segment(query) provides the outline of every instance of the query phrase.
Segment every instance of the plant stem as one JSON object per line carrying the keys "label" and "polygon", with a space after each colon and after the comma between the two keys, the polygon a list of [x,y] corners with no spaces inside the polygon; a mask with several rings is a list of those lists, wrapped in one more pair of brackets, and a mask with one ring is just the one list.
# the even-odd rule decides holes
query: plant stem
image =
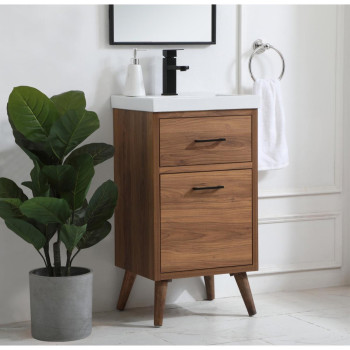
{"label": "plant stem", "polygon": [[46,266],[48,271],[48,275],[51,276],[53,276],[53,270],[50,257],[49,250],[49,242],[46,242],[43,248],[47,264]]}
{"label": "plant stem", "polygon": [[44,262],[46,267],[48,266],[46,261],[44,257],[38,249],[37,251],[42,258]]}
{"label": "plant stem", "polygon": [[58,230],[57,237],[57,241],[53,244],[54,260],[54,272],[55,276],[61,276],[61,264],[60,245],[60,230]]}
{"label": "plant stem", "polygon": [[71,259],[70,261],[70,265],[72,265],[72,263],[77,254],[79,253],[81,249],[78,249]]}
{"label": "plant stem", "polygon": [[67,253],[66,268],[66,276],[70,276],[71,270],[71,259],[72,251],[68,251],[67,249]]}

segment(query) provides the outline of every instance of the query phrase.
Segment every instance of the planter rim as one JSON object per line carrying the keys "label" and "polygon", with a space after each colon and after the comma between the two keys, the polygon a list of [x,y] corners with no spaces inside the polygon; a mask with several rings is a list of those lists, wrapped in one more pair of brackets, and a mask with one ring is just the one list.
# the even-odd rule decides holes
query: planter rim
{"label": "planter rim", "polygon": [[72,269],[80,269],[86,271],[86,272],[80,274],[69,276],[49,276],[36,274],[35,272],[41,270],[46,270],[46,267],[37,268],[30,271],[29,270],[29,275],[35,276],[37,278],[43,278],[58,279],[62,279],[62,278],[66,279],[70,279],[84,276],[91,275],[93,272],[93,270],[89,268],[85,267],[74,266]]}

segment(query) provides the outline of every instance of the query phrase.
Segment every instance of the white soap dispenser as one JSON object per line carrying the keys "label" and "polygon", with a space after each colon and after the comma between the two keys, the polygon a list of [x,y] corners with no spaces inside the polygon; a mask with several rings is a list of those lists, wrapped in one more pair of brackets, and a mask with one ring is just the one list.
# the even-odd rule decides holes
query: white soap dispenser
{"label": "white soap dispenser", "polygon": [[124,95],[127,96],[135,97],[140,96],[145,96],[145,91],[142,70],[142,68],[137,57],[137,51],[147,51],[145,50],[140,50],[135,48],[134,51],[134,56],[131,60],[133,61],[130,65],[129,63],[127,74],[125,86],[124,91]]}

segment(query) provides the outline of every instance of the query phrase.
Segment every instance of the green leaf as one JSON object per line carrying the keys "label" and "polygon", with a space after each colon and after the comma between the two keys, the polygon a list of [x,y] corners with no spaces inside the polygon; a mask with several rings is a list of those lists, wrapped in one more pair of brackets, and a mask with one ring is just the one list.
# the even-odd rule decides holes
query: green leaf
{"label": "green leaf", "polygon": [[101,163],[108,159],[113,157],[114,153],[114,146],[103,143],[93,143],[82,146],[71,153],[70,154],[67,159],[71,159],[79,155],[84,154],[88,154],[92,157],[93,161],[93,164],[96,165]]}
{"label": "green leaf", "polygon": [[71,151],[95,131],[99,128],[99,120],[95,112],[87,111],[84,110],[77,112],[73,110],[69,110],[52,125],[49,137],[50,143],[53,150],[57,157],[61,159]]}
{"label": "green leaf", "polygon": [[8,199],[0,199],[0,216],[5,220],[14,218],[23,220],[33,225],[37,229],[45,236],[47,241],[51,239],[57,230],[58,227],[57,224],[51,224],[45,225],[40,223],[33,219],[28,218],[23,215],[19,208],[22,203],[18,198],[13,199],[12,197]]}
{"label": "green leaf", "polygon": [[22,189],[17,186],[16,183],[11,180],[7,178],[1,177],[0,180],[0,198],[18,198],[22,201],[24,201],[28,199],[28,197],[24,194]]}
{"label": "green leaf", "polygon": [[81,226],[85,224],[86,224],[85,218],[86,214],[86,211],[88,204],[86,200],[87,199],[85,199],[81,208],[76,210],[75,211],[74,213],[73,224],[77,226]]}
{"label": "green leaf", "polygon": [[65,224],[61,228],[60,233],[60,237],[63,243],[65,244],[67,251],[72,252],[73,250],[77,245],[80,240],[83,236],[86,231],[86,227],[87,225],[82,226],[78,226]]}
{"label": "green leaf", "polygon": [[23,214],[20,212],[19,208],[22,203],[21,199],[15,198],[1,198],[0,201],[0,217],[4,219],[5,220],[9,218],[22,218]]}
{"label": "green leaf", "polygon": [[86,221],[88,225],[88,231],[93,230],[101,226],[103,222],[109,219],[113,215],[116,204],[117,203],[118,193],[117,185],[111,180],[107,180],[96,190],[91,199],[87,208],[86,213]]}
{"label": "green leaf", "polygon": [[15,139],[16,144],[27,154],[30,159],[34,161],[41,162],[39,157],[33,149],[34,147],[35,149],[35,143],[28,140],[17,130],[15,129],[14,125],[10,122],[13,131],[13,135]]}
{"label": "green leaf", "polygon": [[64,199],[53,198],[49,197],[38,197],[27,200],[20,206],[20,210],[24,215],[37,221],[43,224],[56,223],[64,224],[71,214],[71,212],[67,203]]}
{"label": "green leaf", "polygon": [[25,221],[18,219],[6,219],[5,222],[6,226],[15,233],[23,239],[34,246],[36,250],[40,250],[44,245],[46,241],[46,240],[42,233],[32,225],[29,223]]}
{"label": "green leaf", "polygon": [[[42,164],[42,163],[38,155],[37,155],[33,152],[32,152],[24,147],[20,146],[19,146],[22,150],[33,162],[37,162],[38,164]],[[16,143],[18,144],[17,141]]]}
{"label": "green leaf", "polygon": [[13,135],[15,139],[16,144],[27,154],[30,159],[39,163],[48,164],[56,164],[60,161],[53,152],[48,142],[33,142],[26,139],[14,126],[10,121],[11,126],[13,131]]}
{"label": "green leaf", "polygon": [[109,233],[111,229],[111,224],[107,221],[102,224],[102,226],[96,229],[92,230],[88,230],[83,236],[79,242],[77,246],[80,249],[85,249],[90,247],[98,243],[106,237]]}
{"label": "green leaf", "polygon": [[70,91],[51,97],[51,99],[54,103],[61,116],[65,114],[68,110],[73,110],[77,111],[84,110],[86,106],[86,102],[84,93],[81,91]]}
{"label": "green leaf", "polygon": [[50,146],[46,141],[46,143],[40,142],[33,142],[28,140],[18,131],[14,127],[12,123],[11,124],[16,144],[27,154],[30,159],[39,163],[40,164],[56,164],[60,161],[58,159],[54,154]]}
{"label": "green leaf", "polygon": [[75,171],[73,167],[69,165],[49,165],[42,167],[42,171],[46,176],[51,186],[60,194],[72,190],[74,185],[74,181]]}
{"label": "green leaf", "polygon": [[46,238],[46,242],[48,243],[52,238],[57,231],[59,226],[59,224],[53,223],[47,224],[45,225],[40,223],[35,220],[31,219],[29,219],[31,224],[37,228]]}
{"label": "green leaf", "polygon": [[52,224],[45,225],[45,232],[46,240],[48,241],[52,240],[51,239],[57,231],[59,226],[58,224],[50,223]]}
{"label": "green leaf", "polygon": [[32,188],[33,196],[40,197],[48,197],[50,192],[50,189],[47,178],[40,168],[39,164],[35,161],[34,162],[34,167],[30,173],[32,181]]}
{"label": "green leaf", "polygon": [[62,193],[62,198],[66,199],[70,206],[73,211],[79,208],[83,205],[85,199],[92,179],[94,175],[94,170],[92,158],[88,154],[84,154],[73,158],[69,160],[69,164],[74,168],[75,172],[74,181],[74,185],[71,191]]}
{"label": "green leaf", "polygon": [[58,112],[53,102],[48,97],[38,90],[34,88],[26,86],[20,86],[14,88],[9,97],[7,108],[10,121],[11,121],[15,128],[17,130],[28,140],[36,142],[41,141],[46,142],[52,125],[59,116]]}
{"label": "green leaf", "polygon": [[25,181],[21,183],[22,185],[28,188],[33,191],[33,185],[32,181]]}

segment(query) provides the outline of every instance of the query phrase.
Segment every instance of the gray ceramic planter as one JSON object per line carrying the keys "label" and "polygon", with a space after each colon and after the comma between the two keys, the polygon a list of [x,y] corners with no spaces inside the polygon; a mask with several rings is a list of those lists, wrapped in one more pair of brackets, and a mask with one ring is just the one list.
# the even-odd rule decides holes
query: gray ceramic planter
{"label": "gray ceramic planter", "polygon": [[33,338],[45,341],[70,341],[84,338],[90,335],[92,327],[92,271],[86,268],[76,267],[71,267],[71,276],[67,277],[48,277],[44,268],[34,270],[29,273],[30,287],[31,327]]}

